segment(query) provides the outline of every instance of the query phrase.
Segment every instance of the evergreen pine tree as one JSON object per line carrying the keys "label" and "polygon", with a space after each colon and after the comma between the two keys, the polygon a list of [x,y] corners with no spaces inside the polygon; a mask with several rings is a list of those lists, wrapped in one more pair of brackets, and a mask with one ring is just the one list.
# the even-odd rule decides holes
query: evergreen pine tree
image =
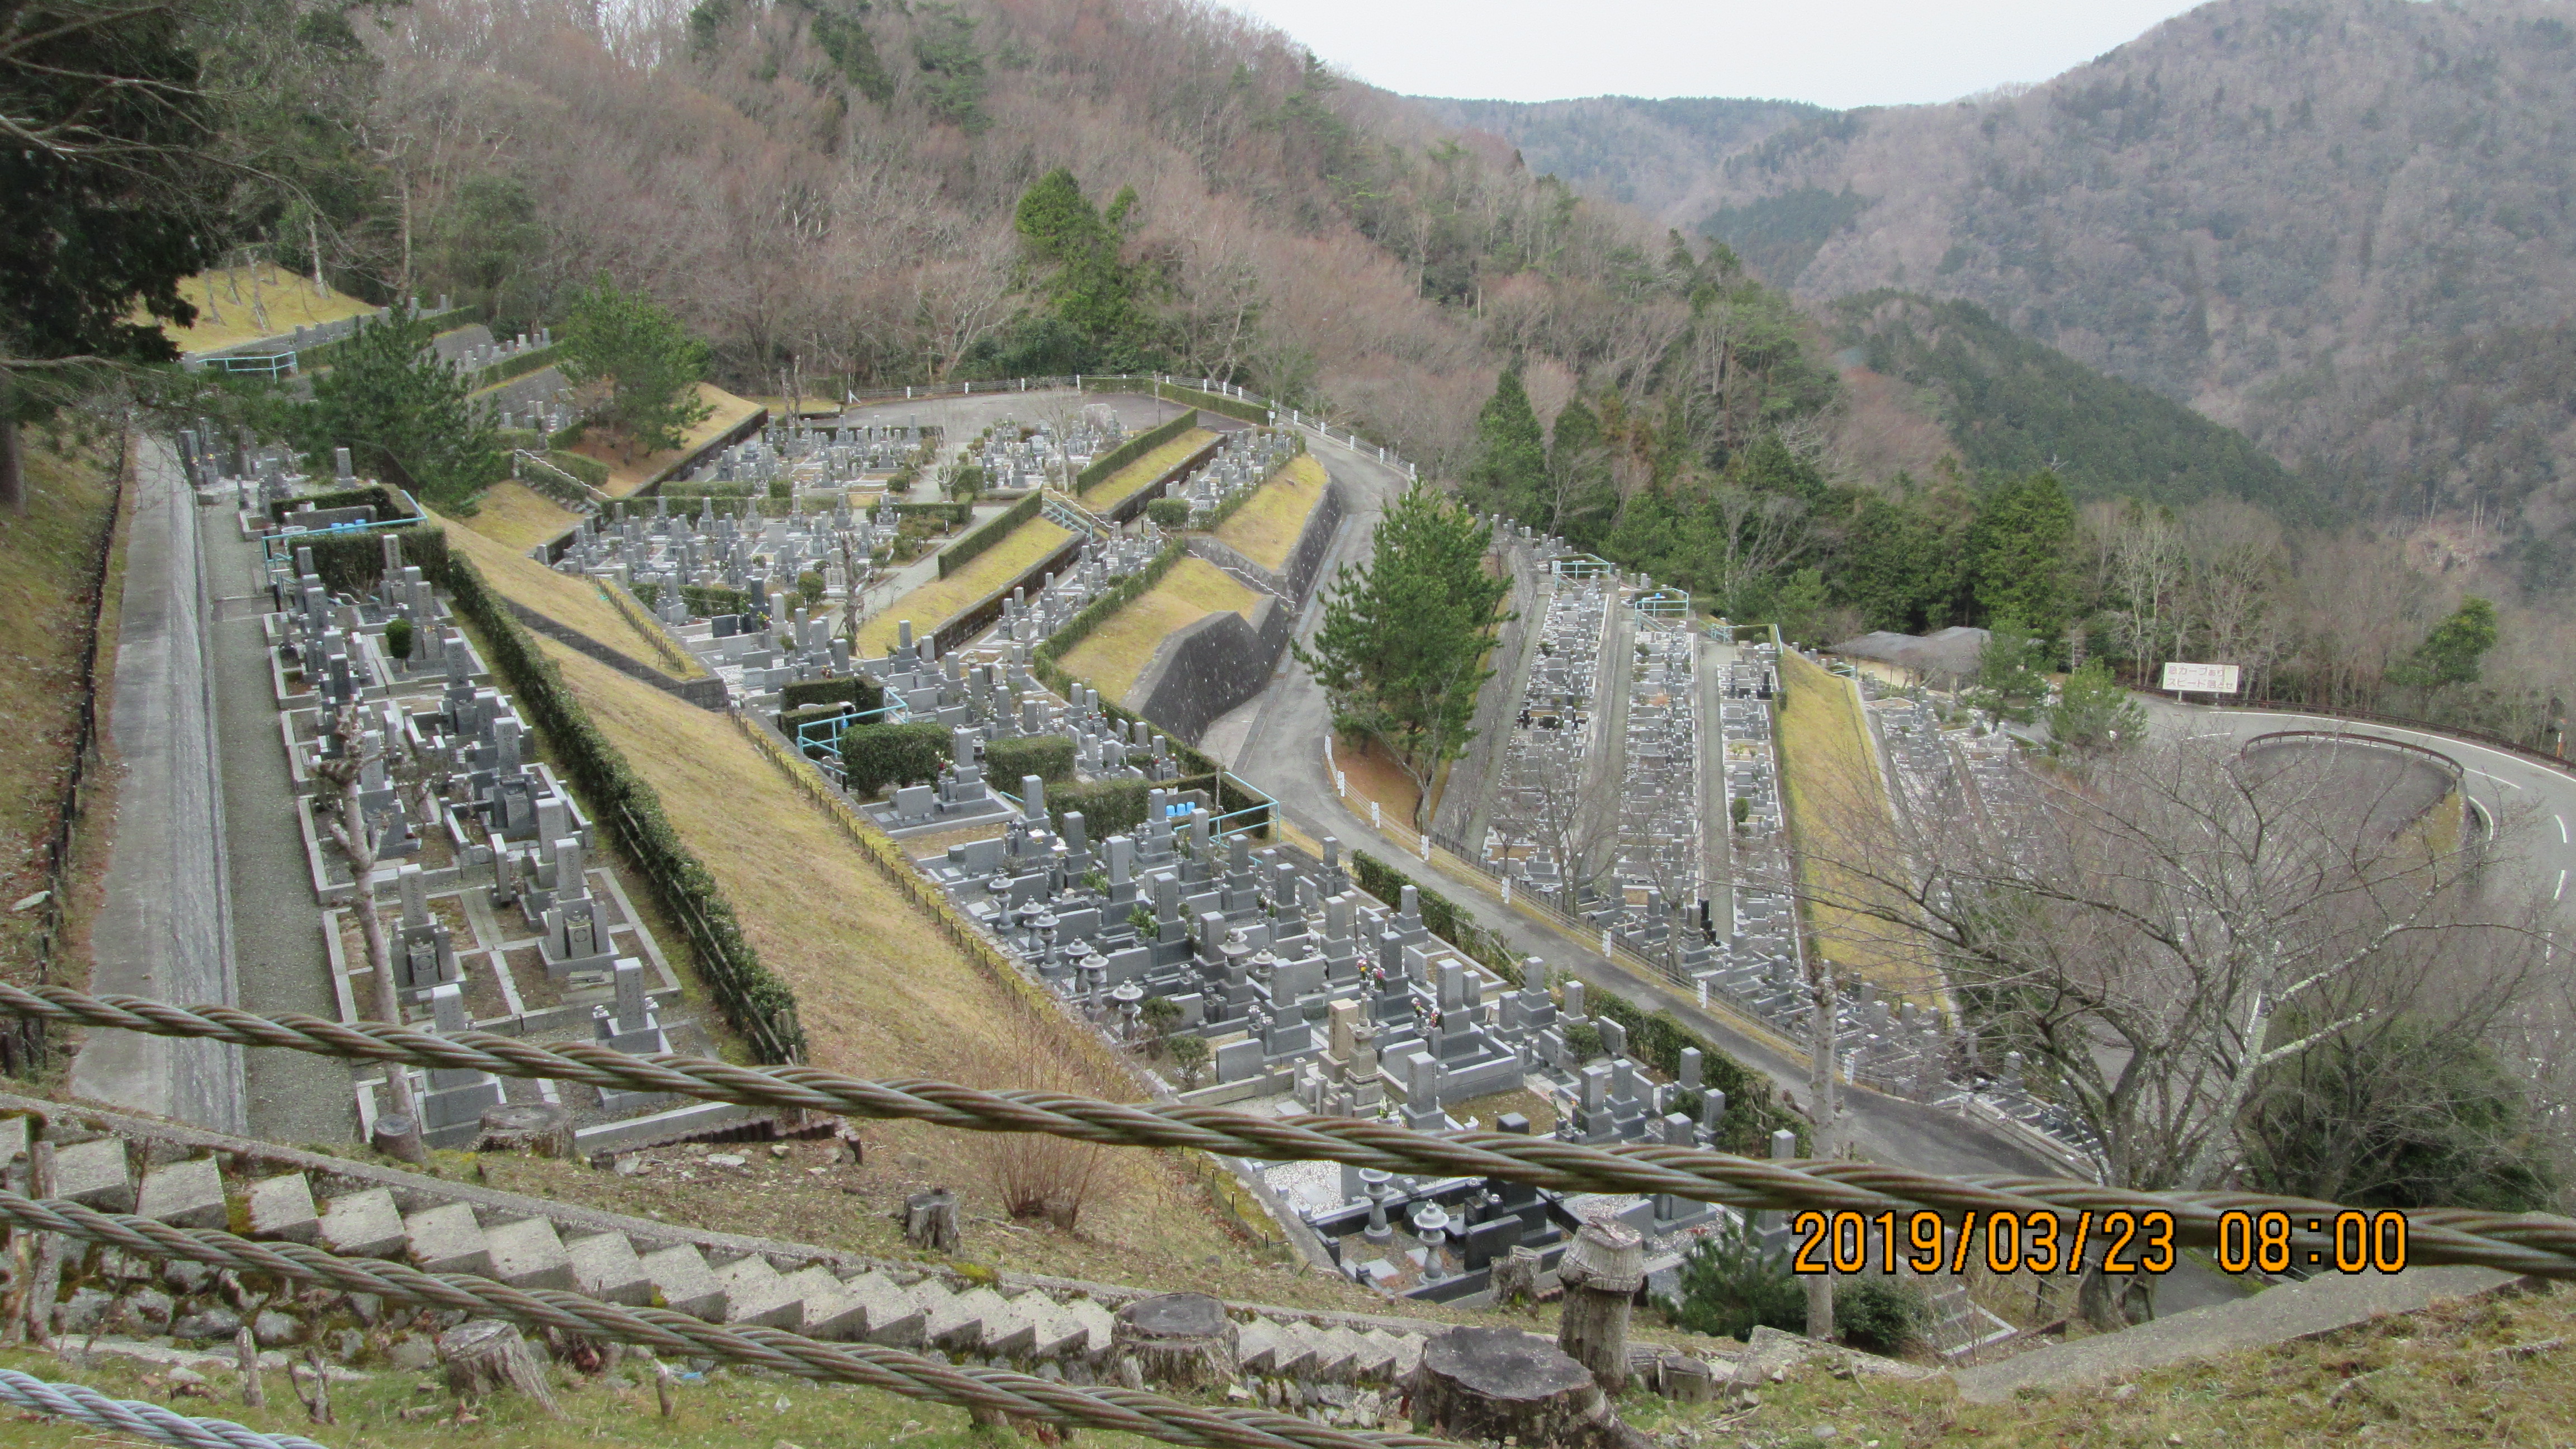
{"label": "evergreen pine tree", "polygon": [[471,384],[458,365],[439,359],[430,347],[432,328],[425,320],[400,319],[361,325],[337,353],[332,367],[314,377],[312,401],[297,410],[295,427],[316,470],[330,468],[333,448],[348,447],[359,470],[409,489],[429,503],[450,511],[469,508],[475,495],[506,474],[507,464],[489,417],[471,403]]}
{"label": "evergreen pine tree", "polygon": [[1476,426],[1476,458],[1465,475],[1477,508],[1529,523],[1546,518],[1550,491],[1548,461],[1544,434],[1524,388],[1519,363],[1504,370],[1491,397],[1480,411]]}
{"label": "evergreen pine tree", "polygon": [[709,367],[709,349],[666,310],[641,293],[624,291],[604,272],[573,301],[566,330],[564,371],[578,384],[606,381],[611,389],[604,420],[623,432],[629,445],[650,453],[678,447],[687,432],[713,412],[695,390]]}
{"label": "evergreen pine tree", "polygon": [[1985,497],[1967,539],[1974,600],[1990,619],[2014,619],[2048,641],[2061,637],[2074,607],[2069,564],[2075,536],[2076,512],[2054,473],[2042,471],[2000,481]]}

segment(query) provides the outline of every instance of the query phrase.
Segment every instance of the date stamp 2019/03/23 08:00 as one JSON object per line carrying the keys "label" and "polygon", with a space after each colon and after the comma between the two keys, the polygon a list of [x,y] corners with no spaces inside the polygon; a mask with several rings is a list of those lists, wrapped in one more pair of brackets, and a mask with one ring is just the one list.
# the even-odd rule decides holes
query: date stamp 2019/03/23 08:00
{"label": "date stamp 2019/03/23 08:00", "polygon": [[[2179,1263],[2175,1218],[2166,1210],[2020,1214],[1971,1211],[1957,1218],[1933,1211],[1875,1213],[1809,1211],[1791,1218],[1790,1231],[1800,1240],[1790,1262],[1794,1273],[1860,1273],[1873,1267],[1892,1275],[1900,1262],[1917,1273],[1962,1272],[1974,1264],[1996,1272],[2082,1272],[2090,1250],[2103,1273],[2161,1275]],[[2404,1211],[2344,1211],[2331,1216],[2298,1216],[2280,1211],[2220,1213],[2214,1264],[2228,1273],[2315,1271],[2396,1273],[2405,1269],[2409,1227]],[[1981,1240],[1983,1258],[1971,1256]]]}

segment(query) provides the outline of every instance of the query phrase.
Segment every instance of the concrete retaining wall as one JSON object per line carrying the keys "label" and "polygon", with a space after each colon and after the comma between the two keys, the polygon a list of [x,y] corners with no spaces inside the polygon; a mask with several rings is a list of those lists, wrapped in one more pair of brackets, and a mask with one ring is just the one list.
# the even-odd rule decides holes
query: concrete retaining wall
{"label": "concrete retaining wall", "polygon": [[1128,696],[1129,706],[1160,727],[1195,745],[1214,720],[1250,699],[1268,684],[1272,668],[1294,632],[1298,608],[1289,602],[1274,597],[1262,599],[1251,622],[1231,610],[1215,612],[1165,638]]}
{"label": "concrete retaining wall", "polygon": [[729,701],[725,680],[711,673],[699,679],[680,680],[509,599],[502,599],[508,610],[526,627],[566,645],[634,679],[642,681],[708,710],[723,710]]}

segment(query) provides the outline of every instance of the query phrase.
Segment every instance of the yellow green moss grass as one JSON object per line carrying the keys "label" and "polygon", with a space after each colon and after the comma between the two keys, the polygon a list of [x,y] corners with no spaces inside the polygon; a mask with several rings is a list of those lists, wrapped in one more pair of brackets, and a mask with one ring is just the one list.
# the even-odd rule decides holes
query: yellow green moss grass
{"label": "yellow green moss grass", "polygon": [[563,535],[577,524],[580,517],[514,479],[505,479],[487,490],[476,499],[476,511],[472,516],[456,520],[457,525],[511,548],[524,551]]}
{"label": "yellow green moss grass", "polygon": [[431,517],[446,525],[449,550],[471,561],[488,585],[502,596],[646,665],[680,678],[703,677],[706,668],[684,649],[678,650],[680,663],[666,657],[654,637],[602,594],[602,586],[592,580],[559,573],[462,522],[445,518],[432,511]]}
{"label": "yellow green moss grass", "polygon": [[[1790,650],[1782,656],[1782,680],[1787,699],[1780,716],[1780,740],[1786,801],[1801,852],[1801,873],[1812,891],[1825,900],[1860,898],[1868,887],[1847,865],[1893,833],[1871,740],[1851,683]],[[1826,959],[1855,970],[1882,987],[1927,1006],[1939,1002],[1939,982],[1893,938],[1896,928],[1844,907],[1819,904],[1810,905],[1810,924]]]}
{"label": "yellow green moss grass", "polygon": [[1112,508],[1154,483],[1189,457],[1215,440],[1216,434],[1209,430],[1194,428],[1126,465],[1080,496],[1083,506],[1096,512]]}
{"label": "yellow green moss grass", "polygon": [[900,621],[911,620],[917,637],[930,633],[1003,587],[1072,538],[1070,531],[1041,517],[1028,520],[954,574],[924,583],[861,624],[853,652],[859,658],[881,657],[898,641]]}
{"label": "yellow green moss grass", "polygon": [[[297,326],[316,326],[376,311],[375,306],[327,287],[317,296],[310,277],[300,277],[272,264],[239,269],[236,273],[208,273],[181,279],[177,287],[180,296],[198,309],[197,324],[182,328],[166,322],[157,324],[183,354],[211,352],[268,337],[291,336]],[[265,327],[256,324],[252,302],[255,295],[268,321]],[[153,320],[138,312],[134,320],[147,323]],[[237,284],[240,300],[233,300]]]}
{"label": "yellow green moss grass", "polygon": [[1280,469],[1214,533],[1214,537],[1263,567],[1275,571],[1283,568],[1329,481],[1321,464],[1311,455],[1301,454]]}
{"label": "yellow green moss grass", "polygon": [[1215,612],[1231,610],[1249,619],[1260,598],[1252,590],[1194,555],[1180,560],[1157,585],[1114,614],[1060,660],[1061,666],[1114,701],[1123,701],[1164,639]]}

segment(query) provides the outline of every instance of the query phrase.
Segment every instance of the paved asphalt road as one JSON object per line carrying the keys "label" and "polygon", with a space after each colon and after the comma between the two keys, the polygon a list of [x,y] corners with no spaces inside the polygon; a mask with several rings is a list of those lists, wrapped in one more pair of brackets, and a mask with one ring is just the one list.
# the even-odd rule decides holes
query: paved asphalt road
{"label": "paved asphalt road", "polygon": [[[1274,795],[1290,822],[1318,838],[1329,835],[1389,860],[1435,885],[1481,924],[1499,932],[1516,954],[1541,956],[1559,971],[1571,970],[1594,990],[1610,989],[1648,1009],[1665,1009],[1790,1094],[1805,1095],[1806,1066],[1794,1047],[1763,1026],[1697,1006],[1695,997],[1603,957],[1596,945],[1554,923],[1502,905],[1482,877],[1462,871],[1454,875],[1405,856],[1337,798],[1320,753],[1330,714],[1321,691],[1291,659],[1285,659],[1264,695],[1212,726],[1208,739],[1239,774]],[[2063,1176],[2063,1171],[2028,1147],[1987,1125],[1923,1104],[1852,1088],[1848,1129],[1855,1149],[1870,1159],[1948,1175]],[[1402,470],[1377,462],[1374,453],[1310,439],[1312,451],[1351,492],[1351,513],[1332,562],[1362,562],[1369,556],[1369,531],[1381,509],[1406,486]],[[2232,1284],[2188,1264],[2160,1289],[2160,1312],[2170,1312],[2238,1296]],[[1299,638],[1310,637],[1320,609],[1312,603],[1300,623]]]}

